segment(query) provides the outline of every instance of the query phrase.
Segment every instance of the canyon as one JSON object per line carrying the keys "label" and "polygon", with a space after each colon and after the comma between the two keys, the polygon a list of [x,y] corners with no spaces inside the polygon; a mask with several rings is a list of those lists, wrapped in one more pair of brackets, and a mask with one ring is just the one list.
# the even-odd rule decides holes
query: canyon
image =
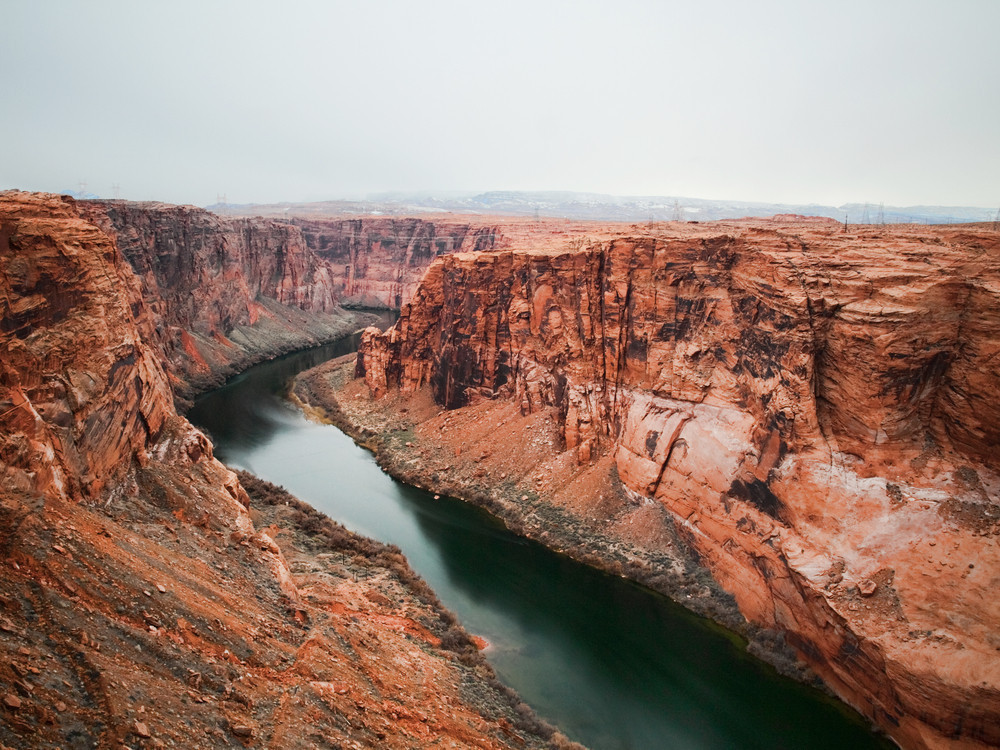
{"label": "canyon", "polygon": [[353,535],[281,490],[248,474],[238,475],[215,459],[211,442],[178,413],[198,391],[261,359],[353,331],[364,318],[338,308],[328,266],[307,248],[296,228],[265,220],[221,220],[197,208],[120,202],[81,203],[59,196],[11,191],[0,194],[0,483],[0,747],[298,747],[330,742],[342,747],[413,747],[441,741],[492,748],[572,746],[497,681],[475,644],[395,548]]}
{"label": "canyon", "polygon": [[371,307],[399,308],[412,297],[427,266],[440,255],[459,251],[472,252],[493,249],[505,243],[501,226],[457,221],[444,216],[433,219],[401,218],[340,219],[295,217],[290,222],[301,230],[305,242],[314,253],[328,263],[333,273],[333,290],[342,304]]}
{"label": "canyon", "polygon": [[82,217],[110,236],[141,282],[141,296],[154,324],[148,339],[159,351],[172,385],[182,405],[193,395],[260,360],[329,340],[349,330],[354,318],[339,307],[333,268],[308,248],[301,232],[287,223],[255,218],[223,219],[197,207],[120,201],[85,201],[77,204]]}
{"label": "canyon", "polygon": [[1000,235],[986,226],[849,228],[830,220],[794,216],[710,223],[617,224],[468,216],[224,218],[193,207],[0,193],[0,482],[0,691],[0,746],[300,746],[327,736],[343,746],[414,747],[439,739],[481,747],[570,746],[499,683],[471,640],[394,548],[352,535],[283,491],[217,462],[210,440],[181,416],[197,394],[259,361],[350,333],[370,319],[341,305],[402,308],[398,323],[386,332],[367,328],[356,360],[331,362],[298,379],[296,396],[310,413],[341,425],[402,480],[484,506],[517,531],[602,569],[637,580],[748,636],[751,650],[798,678],[821,683],[906,748],[1000,747],[1000,605],[994,595],[1000,579],[1000,409],[994,396],[1000,382]]}
{"label": "canyon", "polygon": [[831,220],[788,216],[707,224],[591,225],[586,236],[446,255],[433,261],[393,329],[366,331],[356,365],[329,366],[299,383],[299,397],[373,447],[386,469],[407,481],[484,505],[522,532],[598,566],[635,578],[747,633],[760,653],[803,677],[815,677],[907,748],[980,748],[1000,746],[1000,603],[994,595],[1000,579],[1000,407],[994,395],[1000,385],[1000,236],[989,227],[846,227]]}

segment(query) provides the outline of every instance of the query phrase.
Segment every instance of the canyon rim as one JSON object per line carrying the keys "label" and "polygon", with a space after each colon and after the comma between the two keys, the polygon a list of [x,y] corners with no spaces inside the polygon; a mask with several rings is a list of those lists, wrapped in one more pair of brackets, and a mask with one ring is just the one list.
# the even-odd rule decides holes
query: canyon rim
{"label": "canyon rim", "polygon": [[[635,578],[748,634],[761,653],[801,676],[818,679],[906,748],[982,748],[1000,745],[1000,605],[998,599],[1000,387],[1000,236],[988,226],[854,228],[801,216],[709,223],[619,224],[479,217],[226,219],[197,208],[9,192],[0,196],[0,254],[4,296],[0,404],[0,476],[3,482],[0,636],[5,647],[2,742],[216,746],[224,741],[294,746],[305,717],[346,744],[408,747],[438,735],[490,747],[567,744],[494,682],[469,640],[394,551],[358,540],[250,475],[238,476],[213,458],[211,443],[180,416],[195,394],[262,359],[332,339],[366,323],[340,303],[401,307],[399,322],[386,332],[368,328],[356,361],[323,367],[299,380],[298,398],[371,445],[392,474],[485,505],[516,529],[593,564]],[[420,663],[437,681],[419,686],[385,663]],[[476,704],[459,688],[478,679],[490,699]],[[372,564],[383,572],[358,584],[351,571]]]}
{"label": "canyon rim", "polygon": [[[703,611],[722,612],[729,596],[749,625],[776,636],[830,688],[906,747],[992,747],[1000,743],[1000,643],[997,639],[998,451],[997,358],[1000,354],[1000,236],[990,227],[846,227],[833,221],[786,215],[765,221],[591,227],[589,237],[441,257],[430,267],[394,329],[366,332],[356,364],[368,395],[342,384],[333,409],[360,434],[383,434],[374,443],[391,472],[478,501],[544,541],[623,573],[655,582],[684,602],[704,598]],[[711,585],[684,587],[684,571],[692,558],[712,575]],[[414,433],[409,445],[394,445],[386,424]]]}

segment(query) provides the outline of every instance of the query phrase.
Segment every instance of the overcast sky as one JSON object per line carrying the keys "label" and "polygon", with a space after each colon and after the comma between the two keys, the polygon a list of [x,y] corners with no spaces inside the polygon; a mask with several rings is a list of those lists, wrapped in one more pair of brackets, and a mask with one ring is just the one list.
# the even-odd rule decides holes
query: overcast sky
{"label": "overcast sky", "polygon": [[388,191],[576,190],[627,195],[657,195],[790,202],[1000,206],[1000,3],[996,0],[786,0],[660,0],[452,2],[250,2],[137,2],[0,0],[0,186],[60,192],[80,187],[109,198],[116,183],[123,197],[209,205],[224,193],[230,203],[323,200]]}

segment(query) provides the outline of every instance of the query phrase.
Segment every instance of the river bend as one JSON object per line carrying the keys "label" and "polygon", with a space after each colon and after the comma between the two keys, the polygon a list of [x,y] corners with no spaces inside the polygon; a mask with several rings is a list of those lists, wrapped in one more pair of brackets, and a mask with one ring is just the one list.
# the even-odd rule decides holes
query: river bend
{"label": "river bend", "polygon": [[595,750],[800,750],[890,748],[889,742],[871,733],[860,717],[816,691],[782,677],[746,653],[738,638],[659,595],[617,577],[604,574],[511,533],[485,512],[469,505],[404,485],[380,471],[372,456],[335,427],[313,423],[283,398],[293,375],[357,347],[356,337],[261,364],[198,400],[187,417],[212,436],[218,459],[278,484],[352,530],[398,546],[470,633],[481,635],[491,644],[485,654],[499,675],[539,713],[572,738]]}

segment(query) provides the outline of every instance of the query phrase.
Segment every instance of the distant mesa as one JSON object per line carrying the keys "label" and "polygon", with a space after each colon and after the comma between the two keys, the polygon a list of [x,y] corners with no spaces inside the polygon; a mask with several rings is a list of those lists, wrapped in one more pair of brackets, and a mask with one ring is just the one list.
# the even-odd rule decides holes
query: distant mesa
{"label": "distant mesa", "polygon": [[925,205],[904,207],[882,206],[876,203],[850,203],[839,206],[815,204],[791,204],[669,196],[620,196],[562,191],[491,191],[476,194],[437,196],[426,194],[391,193],[371,195],[364,199],[260,204],[240,204],[216,203],[205,208],[218,214],[240,216],[253,215],[270,217],[372,215],[411,215],[429,213],[451,213],[526,216],[582,220],[636,222],[701,221],[794,215],[801,217],[822,217],[852,224],[945,224],[992,221],[996,210],[982,207]]}

